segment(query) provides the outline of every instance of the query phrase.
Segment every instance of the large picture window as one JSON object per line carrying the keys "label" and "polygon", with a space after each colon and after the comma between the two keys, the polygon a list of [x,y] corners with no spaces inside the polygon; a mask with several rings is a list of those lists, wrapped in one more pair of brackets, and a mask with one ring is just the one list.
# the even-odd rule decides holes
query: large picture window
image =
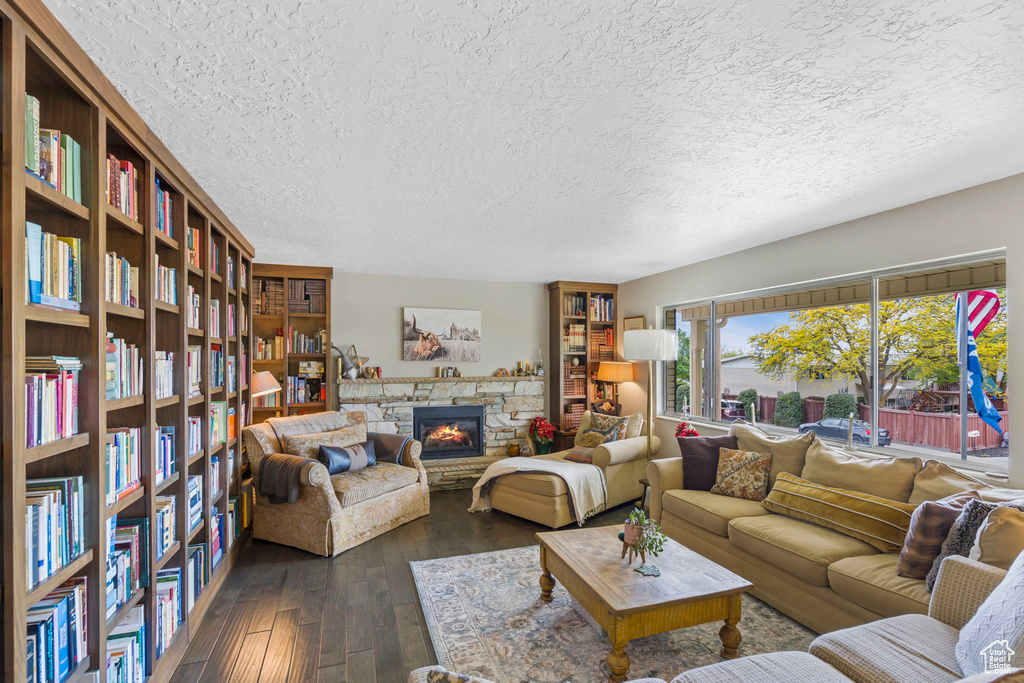
{"label": "large picture window", "polygon": [[815,431],[821,438],[853,442],[859,447],[884,448],[893,455],[948,456],[994,471],[1006,470],[1008,453],[1007,336],[1008,295],[1005,285],[1005,261],[1001,252],[979,260],[958,259],[916,268],[892,269],[877,273],[700,302],[666,308],[665,326],[677,330],[680,351],[676,362],[666,364],[664,404],[668,413],[725,423],[741,418],[773,429],[795,432]]}

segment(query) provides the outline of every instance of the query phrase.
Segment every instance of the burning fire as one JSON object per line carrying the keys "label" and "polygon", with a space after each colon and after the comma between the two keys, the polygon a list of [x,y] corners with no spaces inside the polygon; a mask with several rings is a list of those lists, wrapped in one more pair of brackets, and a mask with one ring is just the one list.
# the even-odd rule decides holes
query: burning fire
{"label": "burning fire", "polygon": [[469,434],[455,426],[446,424],[433,430],[428,436],[426,440],[429,445],[471,445],[471,438]]}

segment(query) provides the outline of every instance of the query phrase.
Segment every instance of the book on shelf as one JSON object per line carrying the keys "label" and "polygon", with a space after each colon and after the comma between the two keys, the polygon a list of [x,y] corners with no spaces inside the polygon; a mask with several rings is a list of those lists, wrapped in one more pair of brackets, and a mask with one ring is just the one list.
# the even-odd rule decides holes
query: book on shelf
{"label": "book on shelf", "polygon": [[187,260],[188,264],[196,268],[202,268],[200,249],[201,235],[198,229],[190,227],[186,229],[186,238]]}
{"label": "book on shelf", "polygon": [[172,211],[173,201],[170,192],[162,188],[159,176],[155,181],[157,230],[166,235],[173,238],[173,215]]}
{"label": "book on shelf", "polygon": [[189,456],[202,450],[203,437],[202,432],[202,418],[197,416],[189,416],[187,420],[187,448]]}
{"label": "book on shelf", "polygon": [[215,506],[211,508],[211,517],[212,527],[210,539],[211,563],[211,567],[216,567],[219,563],[223,556],[223,515],[219,513],[219,509]]}
{"label": "book on shelf", "polygon": [[214,343],[210,345],[210,365],[211,387],[222,387],[224,384],[224,360],[223,345],[218,343]]}
{"label": "book on shelf", "polygon": [[240,303],[241,323],[241,334],[244,335],[248,333],[248,322],[246,305],[244,301]]}
{"label": "book on shelf", "polygon": [[105,501],[108,506],[129,495],[141,487],[141,452],[142,448],[141,429],[137,427],[129,428],[109,428],[106,435],[105,452],[106,489],[105,494]]}
{"label": "book on shelf", "polygon": [[26,152],[26,171],[73,201],[82,203],[81,166],[81,146],[71,136],[54,129],[44,129],[40,127],[40,105],[38,99],[26,93],[25,126]]}
{"label": "book on shelf", "polygon": [[229,255],[227,259],[227,283],[230,288],[236,288],[236,275],[235,258]]}
{"label": "book on shelf", "polygon": [[241,531],[239,527],[241,518],[238,501],[238,497],[229,497],[226,507],[225,540],[226,547],[230,548],[234,543],[235,539],[239,536]]}
{"label": "book on shelf", "polygon": [[229,302],[227,309],[228,314],[227,319],[227,333],[229,337],[233,337],[237,335],[237,308],[235,304]]}
{"label": "book on shelf", "polygon": [[119,338],[114,338],[112,332],[107,332],[106,353],[106,374],[105,397],[109,400],[141,395],[143,389],[143,360],[138,347],[134,344],[130,344]]}
{"label": "book on shelf", "polygon": [[82,291],[81,281],[82,273],[82,251],[80,238],[66,237],[44,232],[39,224],[26,221],[26,301],[76,311],[81,311]]}
{"label": "book on shelf", "polygon": [[156,351],[154,365],[155,398],[159,400],[170,397],[174,395],[174,375],[175,353],[166,351]]}
{"label": "book on shelf", "polygon": [[156,546],[156,554],[158,561],[172,547],[176,539],[176,498],[172,496],[156,496],[155,501],[155,507],[156,513],[154,519]]}
{"label": "book on shelf", "polygon": [[[228,482],[229,484],[233,482],[235,478],[235,474],[234,465],[236,449],[233,446],[227,449],[228,455]],[[229,413],[233,413],[233,409],[229,409]]]}
{"label": "book on shelf", "polygon": [[39,143],[40,135],[40,105],[39,100],[26,92],[25,99],[25,148],[26,170],[37,176],[40,176],[40,147]]}
{"label": "book on shelf", "polygon": [[327,330],[322,328],[312,335],[308,335],[301,333],[294,329],[294,326],[289,325],[286,340],[286,349],[287,353],[305,354],[325,353],[327,345]]}
{"label": "book on shelf", "polygon": [[168,648],[179,626],[183,621],[182,586],[182,570],[178,568],[165,568],[157,572],[156,583],[156,605],[155,614],[156,636],[156,656],[160,657]]}
{"label": "book on shelf", "polygon": [[188,527],[190,531],[196,528],[202,519],[203,485],[203,475],[191,475],[188,479]]}
{"label": "book on shelf", "polygon": [[[248,370],[246,344],[242,341],[239,345],[239,366],[240,376],[247,379],[249,375]],[[243,384],[247,384],[248,380],[243,380]]]}
{"label": "book on shelf", "polygon": [[118,256],[115,252],[111,251],[105,254],[105,290],[104,295],[106,301],[134,308],[139,308],[139,268],[131,266],[128,260]]}
{"label": "book on shelf", "polygon": [[26,361],[26,371],[24,389],[26,424],[26,447],[32,447],[75,435],[78,431],[79,373],[83,367],[79,357],[63,356],[27,356]]}
{"label": "book on shelf", "polygon": [[106,648],[106,680],[118,683],[142,683],[146,678],[146,627],[143,604],[133,607],[119,624],[115,626],[107,637]]}
{"label": "book on shelf", "polygon": [[240,265],[240,286],[243,288],[247,287],[248,278],[247,275],[247,264],[243,259]]}
{"label": "book on shelf", "polygon": [[216,455],[211,458],[209,467],[210,471],[210,486],[212,492],[217,492],[220,487],[220,458]]}
{"label": "book on shelf", "polygon": [[606,294],[594,294],[590,299],[590,320],[600,322],[614,322],[615,318],[614,296]]}
{"label": "book on shelf", "polygon": [[586,350],[586,324],[573,323],[563,326],[562,349],[564,353],[584,353]]}
{"label": "book on shelf", "polygon": [[118,608],[125,604],[140,590],[149,584],[149,535],[150,521],[148,517],[115,519],[113,526],[113,537],[109,549],[106,566],[106,618],[110,618]]}
{"label": "book on shelf", "polygon": [[27,673],[29,681],[50,682],[56,683],[65,679],[88,654],[88,621],[87,578],[82,576],[69,579],[34,605],[27,609]]}
{"label": "book on shelf", "polygon": [[176,428],[172,426],[163,426],[158,425],[154,426],[155,459],[154,478],[157,485],[176,471],[176,455],[175,448]]}
{"label": "book on shelf", "polygon": [[174,305],[178,304],[177,287],[177,272],[175,268],[165,267],[159,263],[160,256],[158,252],[155,256],[156,262],[155,290],[154,295],[157,300]]}
{"label": "book on shelf", "polygon": [[237,389],[237,376],[235,371],[236,365],[236,361],[235,356],[228,356],[226,360],[226,383],[228,392],[235,392]]}
{"label": "book on shelf", "polygon": [[199,294],[190,283],[187,287],[186,298],[186,326],[197,329],[202,329],[201,304],[201,298]]}
{"label": "book on shelf", "polygon": [[107,167],[108,179],[106,191],[106,202],[133,220],[138,220],[138,168],[130,161],[120,160],[112,154],[107,153]]}
{"label": "book on shelf", "polygon": [[211,299],[209,306],[209,335],[213,337],[221,337],[221,327],[220,322],[221,318],[220,313],[220,301],[217,299]]}
{"label": "book on shelf", "polygon": [[586,313],[586,296],[582,293],[565,293],[563,296],[563,309],[562,313],[564,316],[577,317],[583,317]]}
{"label": "book on shelf", "polygon": [[43,581],[80,554],[84,547],[84,499],[83,476],[60,478],[31,479],[26,481],[26,523],[25,536],[27,585],[31,587]]}
{"label": "book on shelf", "polygon": [[209,579],[206,563],[206,554],[207,544],[203,543],[189,545],[187,551],[186,572],[189,578],[186,584],[187,588],[186,600],[187,610],[191,610],[202,591],[208,583]]}
{"label": "book on shelf", "polygon": [[[237,416],[236,411],[234,407],[229,406],[227,412],[227,436],[229,441],[236,438],[238,433]],[[229,463],[229,469],[231,466]]]}
{"label": "book on shelf", "polygon": [[211,448],[223,443],[227,438],[227,401],[210,401],[210,444]]}
{"label": "book on shelf", "polygon": [[215,239],[212,243],[210,268],[213,273],[219,275],[221,274],[220,264],[221,262],[221,250],[220,245]]}
{"label": "book on shelf", "polygon": [[202,370],[201,366],[202,360],[201,354],[203,348],[199,345],[189,345],[186,351],[186,355],[188,378],[188,394],[189,398],[200,396],[202,392]]}

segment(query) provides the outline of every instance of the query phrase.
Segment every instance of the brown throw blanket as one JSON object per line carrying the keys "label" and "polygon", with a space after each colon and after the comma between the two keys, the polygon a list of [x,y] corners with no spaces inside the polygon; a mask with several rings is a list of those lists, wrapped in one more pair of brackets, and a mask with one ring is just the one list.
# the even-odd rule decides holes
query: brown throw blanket
{"label": "brown throw blanket", "polygon": [[267,497],[272,504],[295,503],[300,493],[302,468],[308,463],[317,463],[317,460],[281,453],[273,453],[265,456],[260,462],[259,475],[259,491],[260,495]]}

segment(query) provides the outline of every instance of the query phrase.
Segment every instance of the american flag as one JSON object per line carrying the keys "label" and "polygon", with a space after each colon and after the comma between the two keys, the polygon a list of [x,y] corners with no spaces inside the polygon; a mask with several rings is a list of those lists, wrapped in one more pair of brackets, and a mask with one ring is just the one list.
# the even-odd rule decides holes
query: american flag
{"label": "american flag", "polygon": [[[977,337],[987,326],[1000,310],[1001,302],[996,292],[992,290],[969,291],[967,297],[968,319],[968,330]],[[959,312],[959,294],[957,294],[957,309]]]}
{"label": "american flag", "polygon": [[[999,311],[1001,304],[997,293],[991,290],[978,290],[967,293],[967,316],[968,320],[967,339],[967,385],[977,413],[984,422],[1001,434],[1001,416],[984,390],[984,373],[977,350],[976,338],[987,326]],[[961,329],[959,293],[956,298],[956,323],[957,339],[960,339]]]}

